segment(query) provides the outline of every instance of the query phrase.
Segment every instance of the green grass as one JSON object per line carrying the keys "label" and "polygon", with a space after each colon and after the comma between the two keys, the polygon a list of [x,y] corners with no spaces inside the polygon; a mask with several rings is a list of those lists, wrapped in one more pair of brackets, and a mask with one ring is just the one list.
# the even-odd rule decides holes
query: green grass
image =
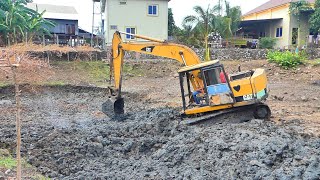
{"label": "green grass", "polygon": [[48,81],[50,82],[46,82],[41,85],[54,86],[63,86],[67,85],[65,82],[61,81]]}
{"label": "green grass", "polygon": [[39,180],[50,180],[50,178],[48,178],[42,175],[37,175],[33,177],[34,179]]}
{"label": "green grass", "polygon": [[[11,169],[12,170],[16,168],[16,159],[15,159],[11,156],[4,156],[0,155],[0,167],[7,169]],[[28,169],[30,169],[32,173],[36,173],[34,169],[35,168],[31,166],[33,165],[28,164],[25,160],[22,160],[22,167]],[[37,174],[33,176],[33,179],[40,180],[50,180],[50,178],[48,178],[40,174]]]}
{"label": "green grass", "polygon": [[[88,83],[98,85],[104,85],[106,84],[106,80],[108,80],[110,75],[110,68],[108,63],[100,61],[72,61],[74,62],[66,61],[56,61],[51,64],[63,70],[64,71],[71,71],[74,73],[79,74],[79,76],[84,77]],[[124,64],[123,68],[124,74],[130,75],[133,76],[142,76],[146,74],[144,69],[143,69],[136,65],[128,64]],[[52,82],[48,82],[45,84],[59,85],[63,85],[68,84],[63,80],[59,80],[59,81]]]}
{"label": "green grass", "polygon": [[13,158],[9,156],[10,157],[0,157],[0,167],[3,167],[7,169],[12,169],[16,167],[16,160]]}
{"label": "green grass", "polygon": [[310,60],[307,62],[313,66],[320,66],[320,59],[316,59],[318,60]]}
{"label": "green grass", "polygon": [[[66,61],[56,61],[52,63],[53,66],[57,66],[57,67],[65,69],[66,71],[69,70],[76,72],[79,72],[81,76],[85,76],[92,81],[101,81],[106,79],[109,75],[109,65],[101,61],[72,61],[74,62]],[[62,82],[63,84],[63,81],[60,81],[60,83]]]}
{"label": "green grass", "polygon": [[0,89],[1,87],[5,87],[11,84],[8,83],[0,82]]}

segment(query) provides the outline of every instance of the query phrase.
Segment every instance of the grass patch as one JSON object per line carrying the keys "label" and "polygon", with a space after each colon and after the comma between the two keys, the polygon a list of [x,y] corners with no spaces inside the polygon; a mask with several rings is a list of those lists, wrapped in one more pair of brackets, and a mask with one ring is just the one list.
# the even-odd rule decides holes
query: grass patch
{"label": "grass patch", "polygon": [[50,180],[50,178],[48,178],[42,175],[37,175],[33,177],[34,179],[39,180]]}
{"label": "grass patch", "polygon": [[0,88],[5,87],[11,85],[8,83],[0,82]]}
{"label": "grass patch", "polygon": [[[101,61],[71,61],[73,62],[67,61],[56,61],[51,64],[54,66],[56,66],[64,71],[69,71],[74,73],[80,76],[84,76],[85,77],[91,81],[96,82],[102,81],[109,77],[109,65]],[[58,85],[59,84],[65,83],[62,81],[58,81]]]}
{"label": "grass patch", "polygon": [[316,59],[318,60],[311,60],[307,61],[309,65],[310,64],[313,66],[320,66],[320,59]]}
{"label": "grass patch", "polygon": [[[74,84],[73,80],[78,81],[86,82],[91,84],[100,85],[106,85],[106,80],[109,80],[110,74],[110,67],[108,63],[100,61],[54,61],[51,65],[55,67],[63,74],[65,73],[71,75],[76,78],[71,80],[67,77],[61,77],[55,80],[49,81],[43,84],[50,85],[58,85]],[[123,74],[131,76],[143,76],[146,74],[145,70],[138,65],[130,64],[123,64]]]}
{"label": "grass patch", "polygon": [[0,167],[3,167],[7,169],[12,169],[16,167],[16,160],[10,156],[6,157],[0,157]]}
{"label": "grass patch", "polygon": [[269,62],[277,63],[279,65],[285,69],[295,68],[299,65],[304,63],[306,59],[304,52],[298,54],[294,52],[286,51],[282,52],[278,51],[269,51],[267,54],[267,58]]}
{"label": "grass patch", "polygon": [[43,85],[52,86],[63,86],[67,85],[65,82],[61,81],[51,81],[43,83]]}

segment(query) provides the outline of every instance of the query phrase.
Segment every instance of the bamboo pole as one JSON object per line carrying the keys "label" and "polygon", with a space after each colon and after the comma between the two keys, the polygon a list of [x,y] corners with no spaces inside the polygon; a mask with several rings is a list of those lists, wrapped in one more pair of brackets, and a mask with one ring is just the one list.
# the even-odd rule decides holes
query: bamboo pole
{"label": "bamboo pole", "polygon": [[[9,55],[7,58],[8,64],[11,69],[13,76],[14,83],[15,87],[15,92],[16,110],[16,141],[17,147],[16,145],[16,150],[17,172],[17,180],[21,180],[22,171],[21,164],[21,100],[20,96],[21,92],[19,87],[19,83],[18,83],[16,70],[19,65],[17,64],[13,64],[10,62]],[[15,55],[14,58],[16,59]]]}

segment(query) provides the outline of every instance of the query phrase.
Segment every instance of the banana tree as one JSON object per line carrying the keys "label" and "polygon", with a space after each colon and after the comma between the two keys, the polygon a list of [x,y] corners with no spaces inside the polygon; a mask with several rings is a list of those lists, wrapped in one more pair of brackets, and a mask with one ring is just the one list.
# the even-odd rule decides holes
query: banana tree
{"label": "banana tree", "polygon": [[18,36],[23,36],[26,28],[25,28],[27,24],[26,18],[30,13],[29,9],[25,7],[27,3],[25,0],[18,0],[14,1],[10,0],[1,0],[0,3],[1,15],[0,28],[2,33],[6,35],[6,37],[8,45],[12,43],[17,43],[18,39]]}
{"label": "banana tree", "polygon": [[43,16],[46,11],[44,11],[40,13],[38,13],[38,7],[37,10],[32,12],[32,15],[27,18],[27,22],[26,31],[27,42],[32,42],[32,39],[37,35],[41,36],[42,35],[47,35],[51,36],[49,29],[55,26],[56,24],[53,22],[49,20],[44,19]]}

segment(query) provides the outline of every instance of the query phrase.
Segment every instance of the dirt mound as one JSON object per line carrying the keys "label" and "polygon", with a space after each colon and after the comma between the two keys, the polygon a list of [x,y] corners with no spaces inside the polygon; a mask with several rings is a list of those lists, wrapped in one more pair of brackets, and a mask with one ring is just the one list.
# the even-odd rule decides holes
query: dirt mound
{"label": "dirt mound", "polygon": [[[295,132],[299,127],[292,124],[280,127],[271,122],[263,122],[258,120],[242,123],[231,123],[225,122],[214,124],[207,123],[194,126],[178,125],[179,111],[170,107],[152,108],[152,102],[138,101],[135,94],[126,94],[128,102],[126,108],[128,113],[124,121],[115,121],[103,115],[100,111],[100,106],[106,97],[106,90],[95,88],[92,92],[89,88],[79,89],[70,87],[64,88],[41,88],[41,95],[30,91],[23,95],[24,116],[23,137],[23,154],[30,163],[38,168],[40,172],[52,178],[65,179],[173,179],[237,179],[241,178],[256,179],[320,179],[320,138],[299,135]],[[0,146],[13,145],[15,129],[13,115],[9,111],[12,107],[12,97],[1,94],[1,101],[7,101],[1,107],[0,119],[4,119],[0,123]]]}

